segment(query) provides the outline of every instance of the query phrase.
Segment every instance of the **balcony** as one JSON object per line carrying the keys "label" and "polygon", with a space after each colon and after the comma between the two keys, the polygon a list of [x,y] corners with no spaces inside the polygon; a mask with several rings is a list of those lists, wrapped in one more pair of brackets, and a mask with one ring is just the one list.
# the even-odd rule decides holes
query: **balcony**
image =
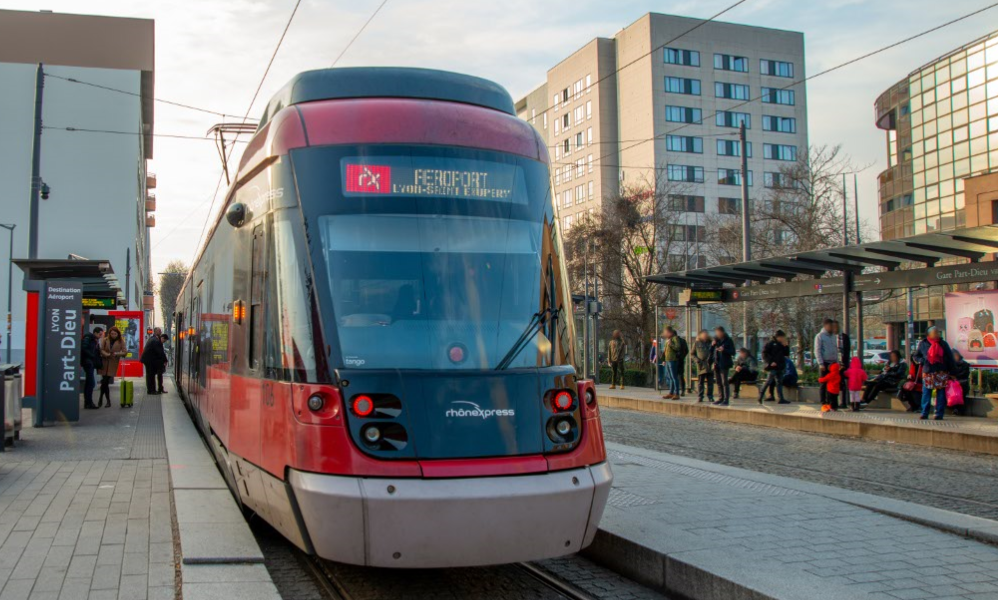
{"label": "balcony", "polygon": [[155,216],[154,214],[147,214],[146,217],[146,226],[147,228],[151,228],[155,227],[156,223]]}
{"label": "balcony", "polygon": [[157,185],[157,179],[156,174],[152,173],[148,173],[146,179],[146,185],[147,189],[155,189]]}
{"label": "balcony", "polygon": [[143,295],[143,310],[154,310],[155,306],[155,296],[151,295]]}
{"label": "balcony", "polygon": [[148,195],[145,201],[145,210],[148,212],[156,212],[156,196]]}

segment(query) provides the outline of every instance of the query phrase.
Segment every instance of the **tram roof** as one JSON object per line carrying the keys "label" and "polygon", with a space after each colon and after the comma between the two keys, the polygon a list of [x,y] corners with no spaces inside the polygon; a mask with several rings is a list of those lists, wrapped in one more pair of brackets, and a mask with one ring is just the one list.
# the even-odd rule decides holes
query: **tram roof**
{"label": "tram roof", "polygon": [[830,271],[844,271],[861,272],[864,268],[878,266],[893,270],[905,263],[920,263],[929,268],[946,259],[965,258],[975,262],[989,257],[998,250],[998,225],[986,225],[918,235],[910,237],[805,252],[713,267],[665,273],[646,277],[648,281],[674,287],[688,287],[721,286],[726,283],[740,285],[749,280],[762,285],[773,278],[788,281],[799,275],[823,276]]}
{"label": "tram roof", "polygon": [[261,129],[280,109],[296,104],[320,100],[370,98],[405,98],[441,100],[475,105],[503,112],[515,116],[514,102],[508,92],[497,83],[474,76],[432,69],[397,67],[351,67],[308,71],[297,74],[271,99],[260,122]]}

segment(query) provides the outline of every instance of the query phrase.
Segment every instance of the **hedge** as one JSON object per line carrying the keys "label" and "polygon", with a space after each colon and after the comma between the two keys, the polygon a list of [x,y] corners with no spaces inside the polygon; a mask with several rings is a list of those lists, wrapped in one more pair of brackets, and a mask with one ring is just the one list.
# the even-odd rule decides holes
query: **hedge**
{"label": "hedge", "polygon": [[[653,379],[648,372],[639,369],[625,368],[624,375],[624,385],[634,387],[653,387]],[[611,383],[612,372],[610,367],[603,366],[600,370],[600,383]]]}

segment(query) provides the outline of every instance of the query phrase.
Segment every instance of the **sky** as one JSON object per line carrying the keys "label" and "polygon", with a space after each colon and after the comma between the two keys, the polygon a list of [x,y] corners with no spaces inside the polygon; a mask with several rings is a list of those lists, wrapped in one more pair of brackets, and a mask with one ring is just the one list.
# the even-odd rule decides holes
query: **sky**
{"label": "sky", "polygon": [[[156,20],[155,97],[231,114],[234,121],[248,113],[257,120],[270,97],[297,72],[330,66],[382,0],[303,0],[253,107],[248,106],[294,5],[294,0],[0,0],[0,8],[151,18]],[[501,83],[516,99],[544,81],[547,70],[594,37],[608,37],[650,11],[705,19],[732,4],[733,0],[642,1],[636,0],[565,0],[482,2],[463,0],[390,0],[344,55],[337,66],[420,66],[475,74]],[[879,94],[921,65],[997,28],[998,8],[807,83],[809,132],[811,145],[841,145],[855,165],[867,167],[859,176],[860,215],[875,229],[877,220],[876,175],[886,167],[886,135],[874,125],[873,103]],[[805,34],[806,73],[813,74],[991,3],[987,0],[830,0],[803,2],[797,0],[748,0],[718,20],[799,31]],[[155,139],[151,171],[158,175],[156,225],[152,232],[152,271],[157,274],[172,260],[192,261],[207,220],[218,212],[225,190],[211,203],[222,168],[212,140]],[[202,136],[220,117],[158,103],[155,108],[155,133]],[[237,162],[241,144],[232,158]]]}

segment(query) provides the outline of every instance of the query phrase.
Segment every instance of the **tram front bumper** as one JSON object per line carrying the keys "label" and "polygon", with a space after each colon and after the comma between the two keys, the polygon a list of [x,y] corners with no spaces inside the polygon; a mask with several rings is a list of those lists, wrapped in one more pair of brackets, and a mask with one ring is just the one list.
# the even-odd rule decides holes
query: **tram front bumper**
{"label": "tram front bumper", "polygon": [[444,479],[368,479],[290,471],[289,480],[315,552],[322,558],[351,564],[395,568],[435,568],[500,564],[548,558],[578,552],[593,541],[613,480],[608,462],[582,468],[533,475]]}

